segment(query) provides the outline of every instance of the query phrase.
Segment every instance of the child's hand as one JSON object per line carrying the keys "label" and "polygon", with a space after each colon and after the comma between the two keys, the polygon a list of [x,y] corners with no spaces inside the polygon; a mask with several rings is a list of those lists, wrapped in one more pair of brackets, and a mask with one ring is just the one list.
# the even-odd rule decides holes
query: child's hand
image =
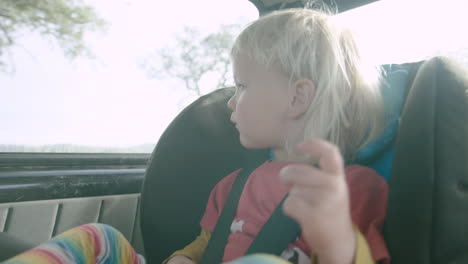
{"label": "child's hand", "polygon": [[286,214],[293,218],[300,224],[304,238],[313,252],[318,255],[321,264],[330,263],[353,263],[356,241],[350,214],[348,188],[345,180],[343,159],[337,147],[323,140],[315,140],[315,141],[303,143],[298,146],[298,151],[308,154],[319,159],[319,168],[308,165],[291,165],[283,168],[280,174],[281,179],[289,188],[289,195],[284,204],[283,209]]}
{"label": "child's hand", "polygon": [[187,257],[180,255],[176,255],[172,257],[171,257],[167,263],[165,264],[196,264],[193,260]]}

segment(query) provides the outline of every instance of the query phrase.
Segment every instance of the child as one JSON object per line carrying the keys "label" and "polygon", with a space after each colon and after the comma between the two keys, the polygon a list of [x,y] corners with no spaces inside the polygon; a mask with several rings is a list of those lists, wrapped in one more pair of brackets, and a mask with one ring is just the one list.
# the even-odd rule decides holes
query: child
{"label": "child", "polygon": [[[282,257],[300,263],[358,263],[389,262],[389,257],[381,232],[387,200],[387,186],[384,180],[372,170],[358,165],[343,166],[351,163],[355,154],[381,131],[383,104],[380,97],[378,71],[363,59],[351,35],[333,23],[333,18],[318,11],[303,9],[290,9],[265,15],[246,28],[237,39],[232,50],[233,70],[237,90],[227,105],[232,111],[231,120],[239,131],[241,144],[248,148],[271,148],[275,154],[273,160],[267,161],[251,173],[242,193],[223,255],[223,262],[232,261],[244,255],[257,234],[284,197],[288,195],[283,205],[284,213],[298,222],[301,228],[301,235],[283,251]],[[166,261],[170,264],[197,263],[201,258],[220,215],[228,194],[239,171],[235,171],[219,182],[210,195],[201,224],[201,233],[193,242],[183,249],[175,252]],[[317,166],[312,166],[312,160],[317,160]]]}

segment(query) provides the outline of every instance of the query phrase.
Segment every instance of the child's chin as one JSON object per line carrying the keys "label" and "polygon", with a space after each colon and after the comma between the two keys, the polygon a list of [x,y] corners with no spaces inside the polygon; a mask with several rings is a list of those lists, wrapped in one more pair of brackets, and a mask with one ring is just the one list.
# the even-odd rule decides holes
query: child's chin
{"label": "child's chin", "polygon": [[240,142],[243,147],[250,149],[254,148],[255,145],[250,142],[250,141],[245,139],[244,137],[240,136]]}
{"label": "child's chin", "polygon": [[268,148],[264,146],[254,142],[250,140],[248,140],[244,139],[246,138],[240,137],[240,142],[242,146],[248,149],[261,149]]}

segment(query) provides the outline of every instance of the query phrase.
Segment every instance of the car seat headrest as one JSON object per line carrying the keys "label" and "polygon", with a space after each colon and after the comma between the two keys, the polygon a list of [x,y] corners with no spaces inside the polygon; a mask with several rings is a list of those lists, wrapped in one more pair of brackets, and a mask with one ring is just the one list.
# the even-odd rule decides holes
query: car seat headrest
{"label": "car seat headrest", "polygon": [[370,167],[375,170],[387,180],[389,179],[393,157],[393,143],[397,134],[399,126],[399,121],[403,106],[405,101],[407,90],[411,65],[383,65],[383,80],[381,90],[384,103],[385,119],[385,127],[381,135],[367,145],[357,153],[356,159],[356,163],[362,164]]}

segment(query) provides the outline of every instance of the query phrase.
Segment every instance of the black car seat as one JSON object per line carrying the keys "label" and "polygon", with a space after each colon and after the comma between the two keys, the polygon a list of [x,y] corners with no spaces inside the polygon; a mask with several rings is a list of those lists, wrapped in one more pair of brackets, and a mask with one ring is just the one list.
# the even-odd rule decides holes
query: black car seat
{"label": "black car seat", "polygon": [[[389,113],[389,129],[385,130],[384,135],[369,152],[358,155],[359,163],[373,167],[389,180],[390,192],[385,234],[393,263],[468,263],[468,73],[466,68],[448,59],[438,57],[424,62],[401,65],[386,66],[386,70],[400,72],[403,68],[406,78],[393,74],[393,81],[387,78],[390,94],[399,89],[400,96],[391,101]],[[233,87],[216,91],[199,99],[189,106],[174,120],[161,137],[151,157],[142,190],[141,215],[141,225],[146,257],[149,263],[160,263],[174,251],[181,248],[193,240],[200,231],[199,223],[210,191],[218,181],[229,173],[249,163],[257,163],[268,158],[267,150],[254,151],[245,149],[240,145],[236,129],[229,121],[230,113],[225,104],[233,93]]]}
{"label": "black car seat", "polygon": [[434,58],[419,65],[415,65],[416,72],[411,84],[401,119],[399,133],[395,146],[395,157],[391,173],[389,201],[387,214],[385,235],[392,258],[392,263],[430,264],[435,263],[468,263],[468,71],[466,67],[445,58]]}

